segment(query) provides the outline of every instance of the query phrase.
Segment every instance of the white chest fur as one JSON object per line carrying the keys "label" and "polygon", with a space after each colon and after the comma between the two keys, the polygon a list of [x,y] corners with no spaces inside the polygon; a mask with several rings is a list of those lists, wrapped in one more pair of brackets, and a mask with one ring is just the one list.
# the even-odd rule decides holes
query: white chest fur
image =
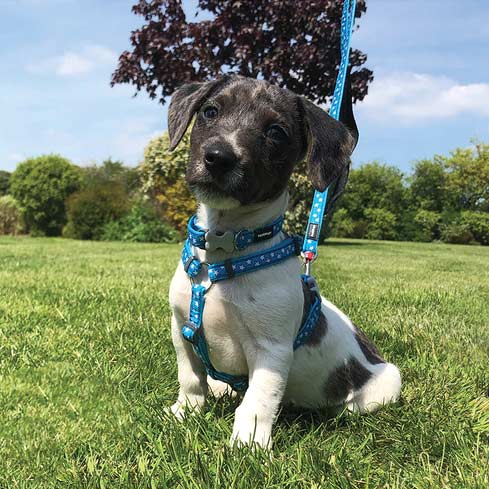
{"label": "white chest fur", "polygon": [[[300,281],[300,264],[298,259],[290,258],[286,262],[237,277],[232,280],[214,283],[206,294],[203,321],[203,329],[208,346],[211,361],[216,369],[232,374],[248,374],[248,365],[247,358],[264,345],[281,342],[284,336],[292,341],[300,325],[303,300]],[[256,228],[273,221],[284,212],[288,197],[284,194],[272,204],[252,206],[245,213],[242,208],[226,212],[214,210],[203,206],[199,209],[198,222],[201,227],[208,229],[227,229]],[[184,321],[188,315],[191,291],[190,281],[180,263],[170,286],[170,297],[171,305],[180,321]],[[231,255],[220,250],[212,252],[196,249],[196,256],[203,262],[216,262],[230,257]],[[236,252],[232,256],[239,256],[270,247],[284,239],[283,233],[279,234],[273,238],[262,243],[253,245],[240,252]],[[197,282],[208,284],[205,266],[203,272],[196,278]],[[283,328],[283,322],[289,323],[291,327]]]}

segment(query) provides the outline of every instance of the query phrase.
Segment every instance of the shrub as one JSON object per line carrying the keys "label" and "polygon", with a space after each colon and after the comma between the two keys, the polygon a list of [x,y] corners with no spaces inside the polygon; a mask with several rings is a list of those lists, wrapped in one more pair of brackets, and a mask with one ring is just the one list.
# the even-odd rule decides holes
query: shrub
{"label": "shrub", "polygon": [[107,182],[88,187],[75,193],[69,197],[67,205],[68,209],[68,223],[63,232],[64,237],[79,239],[100,239],[104,230],[104,226],[109,222],[118,219],[130,210],[130,203],[128,195],[125,188],[121,183]]}
{"label": "shrub", "polygon": [[385,209],[379,208],[367,208],[364,213],[368,224],[366,236],[369,239],[387,240],[396,238],[396,222],[397,224],[396,216],[391,212]]}
{"label": "shrub", "polygon": [[360,220],[358,221],[354,221],[353,225],[352,238],[363,239],[365,239],[367,234],[368,228],[368,222],[364,220]]}
{"label": "shrub", "polygon": [[331,235],[337,237],[353,237],[354,231],[354,222],[348,214],[348,211],[345,209],[338,209],[334,214],[332,219],[331,226]]}
{"label": "shrub", "polygon": [[117,221],[108,222],[104,227],[102,232],[101,239],[111,241],[156,242],[175,242],[177,238],[177,232],[171,228],[168,224],[164,223],[155,208],[148,202],[140,201],[135,202],[128,214]]}
{"label": "shrub", "polygon": [[11,195],[0,196],[0,235],[5,235],[10,234],[14,235],[21,231],[22,228],[21,211],[19,204]]}
{"label": "shrub", "polygon": [[415,238],[418,241],[431,241],[438,238],[439,234],[439,225],[441,217],[441,214],[437,212],[421,209],[417,211],[414,217],[414,221],[416,225],[416,229]]}
{"label": "shrub", "polygon": [[461,212],[461,224],[467,226],[467,228],[470,232],[475,240],[481,244],[485,245],[489,245],[489,213],[485,212],[467,211]]}
{"label": "shrub", "polygon": [[0,196],[6,195],[9,193],[10,187],[10,178],[11,174],[10,173],[6,171],[0,170]]}
{"label": "shrub", "polygon": [[[296,166],[289,182],[289,204],[287,212],[285,214],[285,224],[284,229],[291,234],[304,234],[306,229],[313,198],[314,190],[307,176],[306,162],[304,161]],[[322,236],[327,228],[326,223],[322,230]]]}
{"label": "shrub", "polygon": [[471,232],[468,225],[461,222],[459,218],[458,220],[448,223],[443,223],[440,227],[440,234],[441,240],[447,243],[458,244],[468,244],[474,241],[474,237]]}
{"label": "shrub", "polygon": [[186,185],[184,178],[188,159],[189,147],[189,135],[184,136],[181,143],[173,152],[168,151],[169,141],[168,134],[164,133],[150,141],[145,150],[143,163],[139,167],[143,192],[148,196],[158,208],[164,220],[179,232],[184,233],[186,229],[186,225],[190,215],[194,213],[197,205],[195,199]]}
{"label": "shrub", "polygon": [[29,159],[19,164],[10,179],[11,193],[21,206],[24,222],[33,235],[45,235],[50,236],[59,235],[67,220],[65,204],[66,198],[79,188],[81,179],[80,170],[66,159],[58,155],[47,155],[36,158]]}
{"label": "shrub", "polygon": [[109,183],[115,183],[120,184],[124,187],[128,194],[131,194],[138,190],[140,186],[140,177],[138,169],[127,167],[120,161],[114,161],[110,158],[105,160],[99,165],[94,165],[82,168],[83,182],[82,187],[84,188],[96,186]]}

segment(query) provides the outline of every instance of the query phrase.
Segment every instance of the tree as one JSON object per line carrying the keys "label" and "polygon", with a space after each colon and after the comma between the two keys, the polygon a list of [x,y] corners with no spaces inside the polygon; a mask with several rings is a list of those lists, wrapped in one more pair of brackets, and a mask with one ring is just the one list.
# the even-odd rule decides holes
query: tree
{"label": "tree", "polygon": [[0,196],[6,195],[9,193],[10,185],[10,178],[11,174],[10,173],[6,171],[0,170]]}
{"label": "tree", "polygon": [[[297,0],[273,0],[268,2],[252,0],[198,0],[198,11],[213,19],[190,23],[185,17],[181,0],[141,0],[131,8],[135,14],[144,17],[145,24],[131,33],[132,51],[124,51],[120,57],[118,66],[112,77],[112,83],[132,83],[138,91],[145,89],[153,99],[159,96],[160,103],[165,103],[164,97],[171,95],[184,82],[207,80],[227,71],[265,79],[321,103],[326,102],[332,94],[340,59],[340,23],[343,0],[320,0],[307,3],[307,8],[299,7]],[[357,70],[352,73],[352,92],[355,100],[362,100],[367,93],[368,85],[373,79],[373,72],[363,66],[367,55],[356,49],[350,53],[350,65]],[[356,10],[357,19],[366,11],[366,0],[358,0]]]}
{"label": "tree", "polygon": [[384,209],[397,216],[401,215],[407,206],[407,192],[403,182],[403,174],[397,168],[375,162],[371,162],[363,165],[357,169],[353,169],[350,174],[346,189],[341,201],[341,206],[347,209],[350,217],[354,220],[361,220],[365,219],[365,209],[369,208],[376,209]]}
{"label": "tree", "polygon": [[66,215],[65,202],[68,196],[79,188],[81,180],[80,169],[61,156],[52,154],[26,160],[18,165],[11,177],[11,193],[21,206],[25,223],[30,231],[35,235],[55,236],[61,234],[62,229],[66,222]]}
{"label": "tree", "polygon": [[489,213],[489,144],[475,142],[474,146],[470,148],[458,148],[451,153],[449,157],[441,157],[447,171],[447,189],[453,206],[458,210],[484,211]]}
{"label": "tree", "polygon": [[418,241],[431,241],[439,237],[439,228],[441,217],[440,213],[430,210],[419,208],[415,214],[413,219],[416,226],[414,239]]}
{"label": "tree", "polygon": [[138,169],[127,167],[120,161],[113,161],[110,157],[99,165],[94,165],[82,168],[83,180],[83,186],[84,188],[106,183],[117,183],[122,185],[128,193],[132,193],[138,190],[140,186],[140,179]]}
{"label": "tree", "polygon": [[445,210],[448,201],[447,190],[447,176],[443,159],[436,157],[432,160],[422,160],[415,163],[413,175],[409,179],[412,204],[415,208],[439,213]]}
{"label": "tree", "polygon": [[367,229],[366,236],[368,239],[385,240],[392,240],[397,238],[398,236],[396,229],[397,218],[395,214],[384,208],[367,208],[365,211],[365,217],[367,221]]}

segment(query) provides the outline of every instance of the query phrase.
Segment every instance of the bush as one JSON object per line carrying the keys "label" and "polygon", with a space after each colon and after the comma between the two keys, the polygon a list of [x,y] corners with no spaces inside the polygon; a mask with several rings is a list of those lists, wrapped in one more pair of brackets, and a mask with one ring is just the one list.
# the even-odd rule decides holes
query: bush
{"label": "bush", "polygon": [[66,198],[78,189],[81,181],[80,170],[66,159],[58,155],[47,155],[36,158],[29,159],[19,164],[10,179],[11,193],[21,206],[24,222],[33,235],[45,235],[50,236],[59,235],[67,220],[65,204]]}
{"label": "bush", "polygon": [[125,188],[121,183],[107,182],[83,189],[71,195],[68,200],[67,205],[68,223],[63,232],[64,237],[79,239],[100,239],[104,231],[104,227],[107,223],[118,219],[130,210],[130,203],[128,195]]}
{"label": "bush", "polygon": [[195,212],[197,205],[195,199],[188,188],[184,180],[189,151],[189,135],[184,136],[181,143],[173,152],[168,151],[169,141],[168,134],[166,133],[151,140],[145,149],[144,160],[139,169],[143,191],[158,208],[164,220],[180,233],[185,233],[188,219]]}
{"label": "bush", "polygon": [[104,184],[116,183],[123,186],[128,194],[132,194],[141,188],[139,169],[127,167],[120,161],[114,161],[110,158],[101,162],[101,165],[94,165],[82,168],[83,181],[82,186],[84,188],[92,187]]}
{"label": "bush", "polygon": [[461,224],[465,225],[472,235],[475,240],[479,243],[483,245],[489,245],[489,213],[485,212],[465,211],[461,213]]}
{"label": "bush", "polygon": [[474,241],[474,237],[471,232],[468,225],[458,220],[454,221],[456,222],[445,223],[440,226],[441,236],[441,240],[447,243],[458,244],[468,244]]}
{"label": "bush", "polygon": [[11,174],[10,173],[6,171],[0,170],[0,196],[6,195],[9,193],[10,187],[10,178]]}
{"label": "bush", "polygon": [[17,201],[10,195],[0,196],[0,235],[9,235],[7,234],[15,235],[22,230],[21,210]]}
{"label": "bush", "polygon": [[[298,234],[302,235],[305,233],[313,198],[314,190],[307,176],[306,162],[304,161],[299,164],[295,168],[288,185],[289,193],[289,204],[288,209],[285,214],[285,222],[284,229],[291,234]],[[327,225],[323,225],[322,236],[326,229]]]}
{"label": "bush", "polygon": [[416,225],[416,229],[415,238],[416,241],[424,241],[428,242],[438,238],[439,234],[439,225],[441,217],[441,214],[437,212],[421,209],[417,211],[414,217],[414,221]]}
{"label": "bush", "polygon": [[368,224],[366,236],[368,239],[387,240],[396,238],[396,216],[391,212],[385,209],[379,208],[367,208],[364,213]]}
{"label": "bush", "polygon": [[353,237],[355,227],[354,226],[354,222],[348,214],[348,211],[345,209],[338,209],[334,214],[332,219],[331,226],[331,236],[338,237]]}
{"label": "bush", "polygon": [[108,222],[104,227],[101,237],[101,240],[114,241],[153,242],[175,242],[177,238],[177,232],[168,225],[162,221],[156,210],[149,202],[137,201],[133,205],[129,213],[117,221]]}

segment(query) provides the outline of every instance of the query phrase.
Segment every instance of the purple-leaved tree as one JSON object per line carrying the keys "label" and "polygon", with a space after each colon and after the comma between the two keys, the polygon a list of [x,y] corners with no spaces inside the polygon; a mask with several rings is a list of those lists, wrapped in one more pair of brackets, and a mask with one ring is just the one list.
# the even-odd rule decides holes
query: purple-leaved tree
{"label": "purple-leaved tree", "polygon": [[[162,103],[184,82],[210,79],[224,72],[233,72],[252,77],[262,78],[305,96],[318,103],[325,103],[332,94],[340,59],[340,22],[343,0],[322,0],[302,2],[294,0],[198,0],[198,13],[211,20],[189,21],[186,17],[180,0],[141,0],[131,8],[135,14],[143,17],[144,25],[131,33],[132,50],[123,52],[111,83],[132,83],[138,91],[145,89],[153,99],[158,97]],[[352,68],[352,90],[354,101],[363,99],[373,78],[372,71],[364,67],[367,55],[353,48],[349,57]],[[358,0],[356,14],[358,19],[366,10],[366,0]]]}

